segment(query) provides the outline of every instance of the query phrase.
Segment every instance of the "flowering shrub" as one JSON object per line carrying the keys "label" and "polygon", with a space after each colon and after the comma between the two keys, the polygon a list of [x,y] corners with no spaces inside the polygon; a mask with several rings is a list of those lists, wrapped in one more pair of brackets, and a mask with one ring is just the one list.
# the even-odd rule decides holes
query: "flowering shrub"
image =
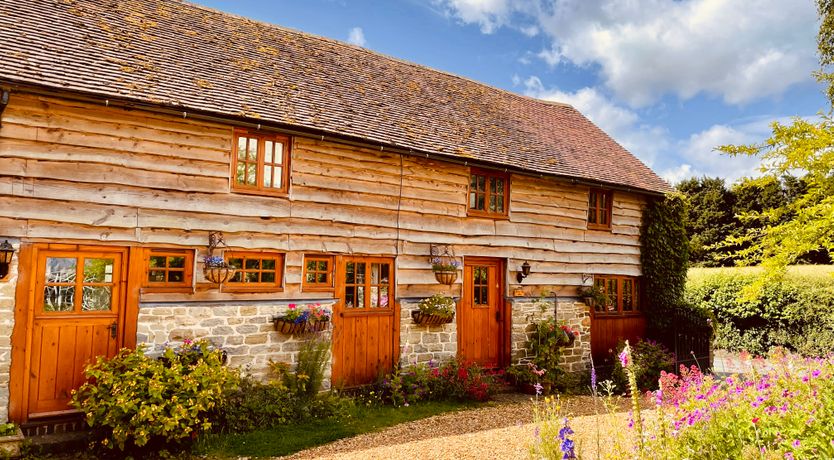
{"label": "flowering shrub", "polygon": [[[633,369],[636,375],[637,387],[641,390],[653,390],[658,388],[658,380],[662,372],[673,372],[675,364],[675,355],[663,345],[654,341],[641,339],[631,346],[631,353],[634,365]],[[622,363],[620,359],[616,360],[612,378],[619,388],[627,388],[627,378]],[[617,348],[617,354],[621,355],[625,347],[625,343],[620,343]]]}
{"label": "flowering shrub", "polygon": [[183,444],[194,438],[198,432],[213,429],[209,413],[220,404],[225,393],[236,386],[238,381],[238,373],[223,366],[220,350],[211,350],[207,342],[199,341],[176,348],[167,348],[160,360],[145,356],[142,346],[134,350],[123,349],[112,359],[99,358],[84,371],[89,381],[73,392],[72,405],[84,413],[88,424],[97,431],[102,446],[124,450],[129,447],[140,447],[157,443]]}
{"label": "flowering shrub", "polygon": [[396,370],[382,379],[376,386],[380,398],[397,406],[406,406],[424,400],[435,400],[452,399],[474,401],[484,401],[489,400],[494,392],[494,381],[492,376],[488,375],[476,363],[462,361],[452,361],[439,365],[431,361],[428,365],[418,364]]}
{"label": "flowering shrub", "polygon": [[560,401],[558,396],[549,396],[534,406],[534,418],[536,425],[534,433],[535,438],[530,448],[530,458],[561,459],[565,460],[577,458],[575,442],[573,438],[574,432],[570,426],[569,418],[562,415]]}
{"label": "flowering shrub", "polygon": [[[808,359],[778,356],[771,359],[777,364],[770,372],[722,378],[703,375],[695,369],[683,370],[680,376],[664,375],[661,389],[653,395],[660,404],[659,412],[662,423],[654,434],[654,439],[648,436],[647,452],[666,452],[677,458],[834,458],[834,358]],[[669,436],[657,436],[665,431]]]}
{"label": "flowering shrub", "polygon": [[567,331],[578,336],[580,332],[571,329],[554,319],[541,320],[535,324],[536,328],[530,342],[530,351],[533,356],[532,361],[537,368],[546,370],[546,372],[540,379],[541,383],[554,384],[564,372],[560,367],[561,355],[561,347],[569,343],[571,339],[570,338]]}

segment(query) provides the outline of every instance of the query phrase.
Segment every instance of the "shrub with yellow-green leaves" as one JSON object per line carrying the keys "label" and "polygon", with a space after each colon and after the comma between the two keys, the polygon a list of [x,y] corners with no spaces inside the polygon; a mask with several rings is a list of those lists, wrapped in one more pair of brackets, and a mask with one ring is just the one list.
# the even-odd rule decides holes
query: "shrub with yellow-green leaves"
{"label": "shrub with yellow-green leaves", "polygon": [[135,350],[124,349],[111,359],[100,358],[84,372],[89,381],[73,393],[72,405],[84,413],[88,424],[99,433],[103,447],[123,449],[156,445],[182,446],[194,439],[198,433],[212,430],[212,424],[208,414],[222,403],[223,395],[238,384],[239,378],[238,372],[223,365],[222,351],[211,349],[206,341],[188,342],[178,348],[167,348],[160,360],[146,356],[141,346]]}

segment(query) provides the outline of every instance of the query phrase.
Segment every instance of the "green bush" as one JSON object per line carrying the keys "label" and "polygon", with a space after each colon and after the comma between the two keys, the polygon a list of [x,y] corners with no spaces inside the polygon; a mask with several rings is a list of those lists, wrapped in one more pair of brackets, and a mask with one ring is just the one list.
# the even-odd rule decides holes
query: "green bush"
{"label": "green bush", "polygon": [[[641,339],[631,345],[632,358],[636,376],[638,388],[643,391],[658,389],[658,382],[662,372],[674,372],[676,360],[674,354],[667,349],[664,345],[654,341]],[[612,378],[618,388],[627,388],[627,382],[626,375],[619,359],[615,359],[615,365]],[[617,347],[616,354],[618,355],[624,350],[625,342],[620,342]]]}
{"label": "green bush", "polygon": [[434,400],[484,401],[489,400],[495,391],[494,380],[492,376],[486,374],[482,368],[476,364],[468,361],[459,360],[444,363],[440,365],[431,362],[427,365],[423,364],[417,364],[397,369],[380,380],[370,391],[367,399],[372,399],[398,406],[407,406],[416,402]]}
{"label": "green bush", "polygon": [[753,300],[743,300],[741,294],[743,289],[755,280],[755,273],[737,273],[725,270],[708,276],[701,275],[693,279],[687,285],[686,300],[695,308],[708,312],[716,321],[713,348],[734,351],[747,351],[759,355],[766,354],[771,348],[779,346],[806,356],[825,356],[834,348],[834,283],[829,276],[789,276],[781,282],[766,285],[758,298]]}
{"label": "green bush", "polygon": [[160,360],[145,356],[142,345],[135,350],[124,349],[111,359],[100,358],[84,371],[89,381],[73,392],[72,405],[84,413],[88,424],[97,432],[102,446],[121,449],[157,445],[181,446],[191,441],[198,433],[214,428],[209,415],[221,402],[224,395],[237,385],[239,377],[237,372],[223,366],[222,352],[210,350],[207,342],[201,341],[177,349],[167,348]]}
{"label": "green bush", "polygon": [[245,432],[263,428],[268,428],[289,423],[296,418],[297,397],[279,382],[262,383],[247,377],[242,379],[239,386],[227,392],[222,403],[214,417],[216,430],[222,432]]}

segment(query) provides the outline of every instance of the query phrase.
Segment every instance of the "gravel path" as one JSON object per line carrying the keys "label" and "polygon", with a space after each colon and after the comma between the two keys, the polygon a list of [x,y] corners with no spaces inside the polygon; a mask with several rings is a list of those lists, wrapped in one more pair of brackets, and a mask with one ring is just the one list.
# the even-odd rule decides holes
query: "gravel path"
{"label": "gravel path", "polygon": [[[494,402],[485,407],[440,415],[398,425],[376,432],[345,439],[294,454],[286,459],[454,459],[498,459],[529,458],[528,449],[534,437],[532,402],[529,396],[512,394],[499,395]],[[572,425],[576,433],[583,433],[585,437],[576,441],[585,456],[592,456],[596,445],[596,426],[600,424],[594,417],[593,399],[585,396],[572,396],[561,399],[563,412],[571,415]],[[603,429],[612,433],[624,433],[626,417],[623,413],[608,418]]]}

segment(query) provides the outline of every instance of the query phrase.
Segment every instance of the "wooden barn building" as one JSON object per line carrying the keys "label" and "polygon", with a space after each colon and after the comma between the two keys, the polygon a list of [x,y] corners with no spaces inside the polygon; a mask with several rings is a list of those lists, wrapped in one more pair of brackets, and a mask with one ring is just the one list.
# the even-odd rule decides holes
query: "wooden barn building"
{"label": "wooden barn building", "polygon": [[[188,338],[206,338],[228,353],[230,364],[264,375],[270,360],[292,362],[306,335],[278,330],[272,320],[293,305],[319,304],[332,311],[330,384],[351,386],[368,382],[395,365],[463,357],[494,368],[522,360],[530,322],[552,314],[581,330],[580,338],[564,355],[569,370],[584,369],[592,354],[601,360],[617,338],[642,334],[639,234],[644,203],[670,190],[670,186],[571,106],[529,98],[347,44],[173,0],[0,0],[0,243],[9,241],[11,262],[0,267],[0,417],[22,422],[65,414],[70,391],[83,381],[82,367],[94,357],[146,342],[151,349]],[[420,300],[437,293],[453,296],[457,303],[455,320],[447,324],[417,325],[411,314]],[[611,303],[590,309],[576,296],[579,286],[604,285]],[[204,264],[211,255],[235,269],[224,283]],[[447,265],[460,264],[452,275],[434,272],[436,258]]]}

